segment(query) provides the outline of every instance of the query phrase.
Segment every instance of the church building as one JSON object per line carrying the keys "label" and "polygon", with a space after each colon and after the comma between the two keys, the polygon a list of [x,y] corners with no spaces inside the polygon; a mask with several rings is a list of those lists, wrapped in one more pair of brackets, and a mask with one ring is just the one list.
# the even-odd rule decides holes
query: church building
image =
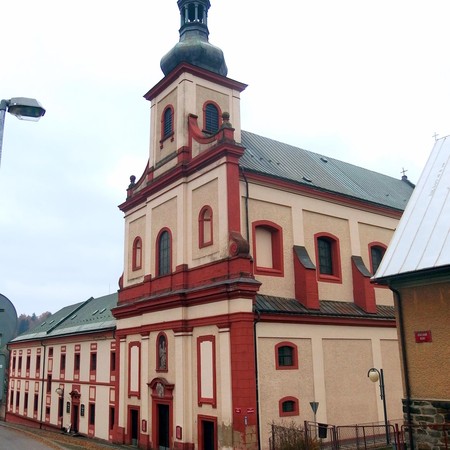
{"label": "church building", "polygon": [[[209,0],[177,0],[180,17],[179,42],[160,60],[164,77],[145,94],[151,111],[149,160],[140,177],[131,177],[125,201],[119,206],[125,217],[124,270],[119,282],[117,303],[111,306],[115,331],[103,330],[105,352],[114,352],[114,378],[109,375],[113,363],[97,366],[97,371],[107,371],[104,387],[110,394],[97,408],[109,408],[109,420],[100,427],[92,427],[96,436],[145,449],[211,450],[268,448],[272,424],[315,422],[342,425],[383,421],[383,409],[377,386],[366,377],[371,367],[384,369],[389,420],[402,418],[402,380],[392,293],[389,289],[371,282],[414,187],[406,178],[397,179],[242,130],[239,100],[247,85],[229,78],[223,52],[208,41]],[[82,404],[90,401],[72,385],[77,384],[69,372],[62,381],[53,370],[53,379]],[[81,334],[63,338],[65,352],[73,351]],[[23,339],[10,345],[17,350],[31,343]],[[14,404],[10,416],[20,415],[21,407]],[[61,350],[54,339],[53,355]],[[41,384],[48,382],[44,372]]]}

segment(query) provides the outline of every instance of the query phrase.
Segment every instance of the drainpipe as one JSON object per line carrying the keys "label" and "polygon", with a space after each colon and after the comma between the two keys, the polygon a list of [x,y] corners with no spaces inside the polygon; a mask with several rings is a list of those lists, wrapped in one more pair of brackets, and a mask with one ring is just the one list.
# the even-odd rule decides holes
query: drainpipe
{"label": "drainpipe", "polygon": [[245,172],[243,167],[239,165],[246,187],[245,202],[245,210],[246,230],[246,239],[248,243],[249,241],[249,219],[248,210],[249,192],[249,188],[248,181],[246,177]]}
{"label": "drainpipe", "polygon": [[406,341],[404,323],[403,311],[402,304],[402,300],[400,292],[391,286],[389,286],[396,296],[397,300],[398,310],[399,323],[400,339],[402,350],[402,361],[404,372],[405,387],[406,399],[406,412],[409,431],[409,441],[410,449],[414,449],[414,440],[412,430],[410,425],[412,424],[411,415],[411,408],[410,404],[411,400],[411,392],[409,376],[409,370],[406,347]]}
{"label": "drainpipe", "polygon": [[261,450],[260,421],[259,406],[260,405],[259,398],[259,383],[258,362],[257,341],[256,326],[260,320],[260,313],[256,308],[255,310],[257,317],[254,321],[254,338],[255,370],[256,392],[256,415],[257,423],[256,421],[257,431],[257,446],[258,450]]}
{"label": "drainpipe", "polygon": [[44,391],[44,376],[45,372],[46,352],[46,348],[45,344],[41,341],[41,347],[42,345],[44,349],[43,356],[42,368],[41,389],[41,396],[40,415],[39,428],[42,429],[42,415],[43,411]]}

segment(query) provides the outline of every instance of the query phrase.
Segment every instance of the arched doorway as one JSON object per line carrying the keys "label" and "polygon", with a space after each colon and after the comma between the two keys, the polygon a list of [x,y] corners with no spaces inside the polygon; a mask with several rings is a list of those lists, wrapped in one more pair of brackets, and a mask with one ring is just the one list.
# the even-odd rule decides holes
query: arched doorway
{"label": "arched doorway", "polygon": [[174,385],[168,383],[163,377],[159,377],[152,380],[148,385],[151,389],[152,405],[152,437],[153,447],[159,450],[167,450],[172,447],[173,439],[173,393]]}

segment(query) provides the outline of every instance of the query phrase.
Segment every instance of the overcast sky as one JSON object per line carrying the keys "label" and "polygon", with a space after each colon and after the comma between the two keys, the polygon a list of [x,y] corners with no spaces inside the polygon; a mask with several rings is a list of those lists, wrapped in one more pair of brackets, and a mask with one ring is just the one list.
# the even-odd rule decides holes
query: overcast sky
{"label": "overcast sky", "polygon": [[[148,158],[150,105],[142,96],[162,78],[159,61],[178,41],[179,15],[176,0],[57,0],[2,0],[0,7],[1,27],[0,98],[36,97],[48,111],[38,123],[20,121],[7,113],[0,171],[0,292],[11,300],[19,313],[55,312],[63,306],[116,291],[123,268],[123,217],[117,205],[124,201],[130,174],[141,176]],[[442,137],[450,133],[450,77],[448,1],[417,0],[286,0],[279,2],[264,0],[213,0],[209,15],[210,42],[224,51],[229,77],[249,85],[241,96],[242,129],[400,178],[402,167],[411,181],[416,183],[434,143],[434,132]]]}

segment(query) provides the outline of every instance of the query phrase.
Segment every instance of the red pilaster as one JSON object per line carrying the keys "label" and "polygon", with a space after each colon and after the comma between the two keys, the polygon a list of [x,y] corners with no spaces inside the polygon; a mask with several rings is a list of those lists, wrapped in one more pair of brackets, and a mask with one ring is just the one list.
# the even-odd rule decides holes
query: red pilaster
{"label": "red pilaster", "polygon": [[234,448],[245,448],[249,450],[257,447],[257,414],[255,364],[254,329],[253,324],[253,314],[241,315],[239,321],[232,322],[230,331],[231,345],[231,365],[232,387],[233,419],[233,427],[235,432],[239,432],[240,436],[240,442],[234,442]]}

